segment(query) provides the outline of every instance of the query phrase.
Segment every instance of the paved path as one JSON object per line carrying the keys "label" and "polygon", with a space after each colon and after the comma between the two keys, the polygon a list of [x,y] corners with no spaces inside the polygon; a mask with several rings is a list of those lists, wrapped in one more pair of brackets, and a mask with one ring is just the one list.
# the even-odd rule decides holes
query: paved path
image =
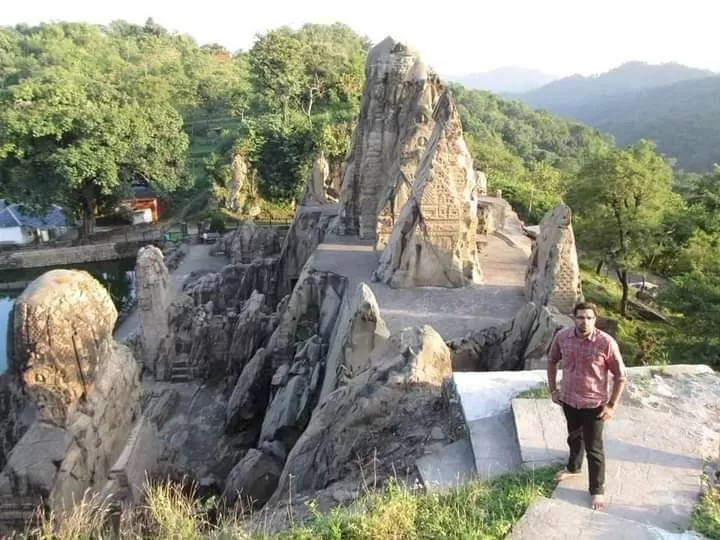
{"label": "paved path", "polygon": [[[187,253],[176,269],[170,273],[172,297],[175,297],[181,290],[183,283],[192,272],[201,271],[218,271],[228,264],[225,257],[218,257],[210,255],[210,251],[213,246],[208,244],[189,244]],[[114,339],[117,341],[122,341],[131,335],[137,328],[139,324],[139,316],[136,308],[120,325],[114,332]]]}
{"label": "paved path", "polygon": [[503,323],[512,318],[525,301],[523,290],[524,277],[527,264],[527,255],[524,250],[513,246],[498,236],[490,236],[487,249],[482,256],[484,284],[460,288],[422,287],[407,289],[394,289],[384,284],[371,281],[371,275],[377,267],[379,254],[374,251],[372,242],[346,237],[328,235],[316,250],[314,269],[331,272],[347,277],[352,291],[360,282],[365,282],[374,293],[382,316],[392,333],[408,326],[430,324],[447,340],[463,336],[478,329]]}
{"label": "paved path", "polygon": [[[675,365],[663,367],[661,376],[654,367],[630,367],[628,386],[617,414],[607,425],[605,434],[607,508],[601,512],[589,510],[590,497],[587,490],[587,462],[584,463],[584,474],[561,482],[549,499],[540,499],[534,502],[508,538],[513,540],[538,539],[574,540],[623,539],[688,540],[694,536],[686,532],[699,492],[704,458],[717,459],[719,425],[717,413],[720,393],[720,378],[706,365]],[[473,458],[478,468],[494,465],[490,475],[523,465],[529,467],[565,462],[567,458],[565,423],[561,409],[547,400],[513,399],[517,394],[547,381],[545,369],[512,372],[453,373],[454,383],[468,428]],[[441,473],[449,484],[468,465],[439,456],[425,466],[434,468],[425,474],[433,480]],[[476,428],[502,421],[504,416],[513,429],[482,430]],[[513,466],[511,444],[516,445],[519,464]],[[497,448],[506,448],[505,453],[497,453]]]}
{"label": "paved path", "polygon": [[[606,512],[611,515],[674,532],[681,532],[689,527],[690,517],[699,492],[699,479],[703,471],[702,447],[704,434],[702,428],[674,415],[641,408],[621,406],[605,427],[606,479]],[[523,462],[530,465],[553,461],[565,462],[567,455],[565,420],[560,407],[547,400],[522,399],[513,401],[513,410]],[[583,474],[561,482],[553,493],[552,498],[587,508],[590,502],[588,490],[587,461],[583,465]]]}

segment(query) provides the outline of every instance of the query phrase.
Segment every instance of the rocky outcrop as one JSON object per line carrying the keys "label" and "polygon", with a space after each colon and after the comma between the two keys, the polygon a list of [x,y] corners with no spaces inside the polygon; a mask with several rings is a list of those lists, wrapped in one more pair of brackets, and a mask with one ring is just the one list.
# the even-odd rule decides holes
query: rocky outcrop
{"label": "rocky outcrop", "polygon": [[253,219],[245,222],[225,240],[227,247],[226,251],[232,264],[242,263],[249,264],[255,259],[276,256],[280,254],[284,237],[288,226],[283,227],[275,225],[258,225]]}
{"label": "rocky outcrop", "polygon": [[37,406],[39,420],[64,428],[81,401],[86,401],[93,389],[103,363],[111,354],[113,346],[112,333],[118,313],[107,291],[86,271],[52,270],[33,281],[17,299],[14,307],[12,371],[20,374],[24,390]]}
{"label": "rocky outcrop", "polygon": [[338,201],[338,193],[334,190],[330,173],[330,164],[322,152],[313,161],[313,163],[302,199],[303,205],[324,204],[333,203]]}
{"label": "rocky outcrop", "polygon": [[372,291],[366,283],[360,283],[351,297],[347,292],[344,297],[342,311],[331,340],[327,358],[327,363],[321,397],[325,396],[357,375],[362,371],[370,367],[370,360],[372,351],[383,344],[389,336],[388,328],[380,315],[379,307]]}
{"label": "rocky outcrop", "polygon": [[[139,366],[128,348],[113,342],[112,333],[117,314],[107,291],[85,271],[55,270],[45,273],[29,285],[16,302],[13,325],[13,354],[11,371],[20,374],[24,392],[34,403],[38,411],[37,417],[11,451],[0,478],[0,501],[42,501],[51,509],[60,509],[82,499],[85,489],[103,486],[110,465],[117,457],[130,431],[138,410],[139,384]],[[3,506],[0,510],[0,530],[7,524]]]}
{"label": "rocky outcrop", "polygon": [[522,369],[537,369],[546,367],[546,353],[555,333],[562,328],[574,325],[573,321],[550,306],[540,306],[533,303],[527,303],[517,313],[514,318],[501,326],[485,328],[462,338],[451,341],[448,344],[452,352],[453,371],[508,371]]}
{"label": "rocky outcrop", "polygon": [[571,217],[571,210],[566,204],[559,204],[544,216],[540,224],[540,232],[533,247],[526,276],[525,294],[528,301],[541,305],[554,305],[563,313],[567,314],[571,313],[575,304],[583,299],[577,255]]}
{"label": "rocky outcrop", "polygon": [[435,125],[416,173],[410,197],[403,207],[373,277],[393,287],[437,286],[444,287],[458,287],[480,282],[482,278],[476,243],[477,227],[477,186],[471,157],[464,142],[460,120],[452,96],[446,91],[441,97],[433,114]]}
{"label": "rocky outcrop", "polygon": [[359,118],[353,133],[351,147],[344,164],[340,201],[341,209],[338,231],[342,234],[358,235],[362,238],[377,240],[381,248],[393,227],[395,219],[408,196],[408,191],[414,180],[415,172],[434,124],[432,113],[441,90],[440,82],[436,74],[425,64],[416,51],[388,37],[370,50],[366,61],[365,82]]}
{"label": "rocky outcrop", "polygon": [[274,288],[262,291],[269,296],[269,301],[273,306],[292,292],[305,265],[318,246],[322,242],[337,214],[335,204],[311,207],[298,206],[294,219],[284,240],[278,261]]}
{"label": "rocky outcrop", "polygon": [[142,346],[143,365],[150,373],[155,374],[158,352],[161,342],[168,333],[168,309],[171,301],[170,280],[168,270],[164,263],[162,252],[155,246],[150,245],[139,249],[135,269],[136,277],[140,334]]}
{"label": "rocky outcrop", "polygon": [[373,352],[370,368],[362,372],[344,386],[329,394],[316,407],[309,425],[290,452],[272,500],[276,502],[292,492],[323,488],[334,481],[354,474],[359,475],[363,463],[373,460],[380,464],[372,469],[380,478],[395,474],[403,475],[422,451],[423,446],[433,425],[442,413],[442,386],[445,378],[451,376],[450,352],[440,336],[429,326],[407,328],[389,338],[387,342]]}

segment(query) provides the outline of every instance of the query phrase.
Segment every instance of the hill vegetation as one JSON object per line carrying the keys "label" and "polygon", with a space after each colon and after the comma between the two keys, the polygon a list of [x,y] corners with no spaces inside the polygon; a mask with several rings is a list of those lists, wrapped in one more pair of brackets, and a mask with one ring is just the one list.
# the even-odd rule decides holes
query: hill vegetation
{"label": "hill vegetation", "polygon": [[612,135],[619,145],[633,144],[642,139],[649,139],[656,143],[659,151],[676,160],[676,166],[684,170],[703,172],[711,170],[714,164],[720,162],[720,105],[717,96],[720,89],[720,76],[710,71],[697,69],[674,63],[652,65],[632,61],[599,76],[587,77],[577,75],[557,80],[533,91],[511,96],[536,109],[540,109],[587,124]]}
{"label": "hill vegetation", "polygon": [[[117,21],[106,27],[77,23],[60,23],[0,28],[0,196],[39,206],[61,202],[91,228],[95,216],[124,196],[132,182],[143,181],[181,201],[200,195],[222,208],[228,196],[236,156],[246,159],[258,188],[236,213],[243,215],[253,206],[291,209],[305,182],[314,156],[321,152],[338,167],[346,153],[359,107],[369,41],[344,24],[307,24],[299,29],[279,28],[259,35],[250,50],[231,52],[213,44],[200,46],[187,36],[172,34],[149,19],[144,26]],[[655,306],[683,328],[683,332],[657,338],[656,356],[642,355],[646,362],[662,357],[679,342],[693,359],[718,364],[718,340],[710,329],[719,322],[720,269],[712,256],[719,244],[720,171],[695,174],[673,171],[672,162],[658,153],[655,144],[644,141],[622,148],[601,131],[483,92],[451,84],[475,166],[487,173],[491,190],[499,189],[527,223],[535,223],[559,201],[568,201],[574,210],[579,250],[589,266],[611,268],[623,290],[617,305],[619,318],[633,317],[629,310],[629,277],[634,272],[655,272],[671,282]],[[659,88],[709,84],[703,73],[665,66],[673,73],[655,76],[655,83],[685,76],[696,79]],[[605,78],[609,81],[628,77],[651,67],[630,65]],[[703,109],[703,117],[712,117],[718,104]]]}

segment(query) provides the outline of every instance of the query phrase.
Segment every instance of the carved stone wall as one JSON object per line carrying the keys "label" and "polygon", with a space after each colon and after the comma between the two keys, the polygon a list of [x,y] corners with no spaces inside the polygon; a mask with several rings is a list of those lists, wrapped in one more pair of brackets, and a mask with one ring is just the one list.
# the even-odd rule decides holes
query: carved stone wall
{"label": "carved stone wall", "polygon": [[525,294],[528,300],[542,306],[552,304],[565,314],[571,313],[575,304],[583,299],[577,255],[572,224],[571,208],[564,204],[559,204],[544,216],[540,224],[540,232],[533,247],[526,276]]}
{"label": "carved stone wall", "polygon": [[458,287],[482,281],[476,241],[478,225],[477,206],[477,185],[471,157],[465,145],[459,117],[452,97],[447,90],[439,100],[434,113],[435,126],[418,169],[411,197],[405,205],[396,223],[389,242],[382,255],[373,278],[395,287],[431,286]]}
{"label": "carved stone wall", "polygon": [[350,150],[343,166],[343,179],[340,197],[341,206],[339,228],[341,234],[357,235],[365,239],[377,239],[380,248],[391,232],[397,216],[408,197],[416,169],[434,125],[432,112],[441,91],[440,79],[411,48],[388,37],[369,51],[365,72],[366,78],[359,118],[354,131]]}

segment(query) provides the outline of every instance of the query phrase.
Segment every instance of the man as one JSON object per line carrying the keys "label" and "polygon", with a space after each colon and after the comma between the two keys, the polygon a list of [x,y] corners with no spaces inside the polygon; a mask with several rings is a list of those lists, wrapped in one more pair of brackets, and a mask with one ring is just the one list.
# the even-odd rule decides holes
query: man
{"label": "man", "polygon": [[[547,368],[548,383],[552,401],[562,406],[567,423],[569,454],[567,468],[556,475],[557,481],[580,474],[584,455],[588,455],[589,491],[591,495],[591,507],[596,510],[604,508],[605,460],[603,441],[603,426],[612,417],[623,390],[626,378],[626,369],[616,341],[608,334],[596,328],[597,308],[593,303],[581,302],[575,306],[573,311],[575,326],[558,331],[552,342]],[[557,387],[557,373],[559,360],[563,361],[562,387]],[[614,375],[612,394],[608,400],[609,372]]]}

